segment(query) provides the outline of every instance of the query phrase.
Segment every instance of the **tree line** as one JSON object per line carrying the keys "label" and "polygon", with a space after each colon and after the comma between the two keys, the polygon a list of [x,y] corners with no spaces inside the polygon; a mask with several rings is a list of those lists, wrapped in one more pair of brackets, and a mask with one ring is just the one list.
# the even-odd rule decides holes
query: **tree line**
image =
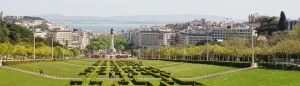
{"label": "tree line", "polygon": [[[33,32],[22,26],[10,23],[8,23],[0,21],[0,57],[4,57],[6,59],[23,59],[21,60],[28,59],[33,59],[34,50],[33,41]],[[47,38],[36,37],[36,50],[35,48],[36,54],[36,59],[41,59],[52,58],[52,47],[51,49],[52,43],[52,37],[50,36],[45,37]],[[54,58],[73,57],[79,56],[81,52],[80,49],[75,48],[73,49],[69,49],[60,44],[56,41],[53,42],[54,47],[53,52],[54,50]]]}
{"label": "tree line", "polygon": [[[193,60],[199,60],[222,61],[236,61],[247,62],[251,61],[252,54],[251,39],[252,38],[232,38],[228,40],[221,43],[208,44],[196,46],[194,45],[182,46],[163,46],[159,48],[157,47],[149,48],[145,50],[143,50],[141,55],[144,57],[153,58],[170,59]],[[293,59],[298,59],[297,62],[299,62],[300,56],[300,28],[298,27],[294,27],[294,29],[289,31],[285,30],[286,31],[281,31],[273,32],[272,36],[271,37],[268,41],[258,41],[254,40],[254,44],[255,60],[261,62],[275,62],[273,61],[290,62],[292,58]]]}
{"label": "tree line", "polygon": [[[89,52],[87,53],[93,54],[94,52],[98,52],[100,50],[104,50],[109,48],[110,44],[110,36],[101,35],[103,36],[99,36],[90,40],[90,44],[87,45],[86,50]],[[117,51],[119,52],[132,51],[133,49],[133,44],[131,44],[129,40],[125,37],[116,35],[115,37],[114,35],[114,45]]]}

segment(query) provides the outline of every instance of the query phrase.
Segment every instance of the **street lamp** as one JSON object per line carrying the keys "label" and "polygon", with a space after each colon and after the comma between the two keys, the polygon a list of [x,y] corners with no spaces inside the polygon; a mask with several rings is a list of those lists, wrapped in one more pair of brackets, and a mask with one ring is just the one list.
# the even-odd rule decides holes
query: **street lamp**
{"label": "street lamp", "polygon": [[54,35],[52,33],[52,59],[54,59],[54,53],[53,55],[54,51],[53,44]]}
{"label": "street lamp", "polygon": [[186,50],[186,40],[185,38],[184,45],[184,51],[183,60],[185,60],[186,56],[185,58]]}
{"label": "street lamp", "polygon": [[209,41],[208,43],[209,38],[209,34],[210,32],[208,28],[209,28],[208,26],[207,31],[207,39],[206,48],[207,54],[206,52],[207,55],[206,56],[208,62],[209,58],[209,54],[208,47]]}
{"label": "street lamp", "polygon": [[251,28],[251,41],[252,55],[252,60],[251,67],[257,67],[257,64],[255,63],[254,52],[254,30],[252,26],[253,21],[252,23],[250,20],[250,25],[251,23],[250,27],[251,26],[250,30]]}
{"label": "street lamp", "polygon": [[34,52],[33,59],[35,60],[36,49],[35,48],[35,32],[36,28],[34,26],[33,29],[34,41],[33,39],[34,43],[34,51],[33,54]]}

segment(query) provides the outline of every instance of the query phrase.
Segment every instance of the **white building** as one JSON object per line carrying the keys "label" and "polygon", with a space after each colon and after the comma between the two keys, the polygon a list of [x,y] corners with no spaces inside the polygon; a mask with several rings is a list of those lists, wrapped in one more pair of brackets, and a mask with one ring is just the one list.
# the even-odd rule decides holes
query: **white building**
{"label": "white building", "polygon": [[213,41],[220,40],[225,40],[230,37],[251,37],[252,33],[253,32],[251,28],[233,28],[229,29],[225,28],[212,28],[214,29],[210,30],[211,37]]}
{"label": "white building", "polygon": [[73,48],[77,47],[81,49],[83,49],[89,44],[90,40],[87,32],[82,29],[74,29],[72,34],[73,42],[72,41]]}
{"label": "white building", "polygon": [[203,44],[208,41],[218,41],[220,42],[229,38],[230,37],[242,37],[246,38],[247,37],[251,37],[252,33],[254,33],[255,32],[251,29],[247,27],[241,28],[232,28],[228,29],[227,27],[212,27],[208,29],[194,30],[185,30],[180,32],[180,44],[184,44],[186,45],[193,44],[197,44],[199,41],[200,43],[202,42]]}
{"label": "white building", "polygon": [[191,44],[195,44],[199,42],[204,42],[208,40],[210,41],[211,40],[211,36],[210,38],[208,30],[204,29],[200,29],[202,30],[187,30],[180,32],[180,37],[179,35],[180,40],[180,44],[187,45]]}
{"label": "white building", "polygon": [[72,42],[73,40],[72,35],[72,31],[70,30],[53,30],[49,32],[50,36],[53,36],[55,38],[53,39],[57,41],[62,45],[66,45],[66,42],[68,42],[68,47],[72,47]]}
{"label": "white building", "polygon": [[171,45],[170,44],[173,36],[174,38],[175,34],[175,33],[169,29],[159,29],[156,28],[152,29],[133,29],[128,31],[127,34],[127,38],[136,46],[143,48],[159,46]]}

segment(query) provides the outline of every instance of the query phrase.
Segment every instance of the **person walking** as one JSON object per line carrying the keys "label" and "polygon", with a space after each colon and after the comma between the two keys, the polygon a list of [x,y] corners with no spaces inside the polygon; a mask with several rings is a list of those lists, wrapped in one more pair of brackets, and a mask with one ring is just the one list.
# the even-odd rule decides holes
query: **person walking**
{"label": "person walking", "polygon": [[128,71],[128,77],[131,78],[132,78],[132,76],[131,71]]}
{"label": "person walking", "polygon": [[39,69],[40,71],[40,75],[44,75],[43,71],[40,67]]}
{"label": "person walking", "polygon": [[115,78],[115,73],[116,72],[112,71],[112,78]]}
{"label": "person walking", "polygon": [[112,77],[112,71],[110,69],[109,74],[109,79],[113,78]]}

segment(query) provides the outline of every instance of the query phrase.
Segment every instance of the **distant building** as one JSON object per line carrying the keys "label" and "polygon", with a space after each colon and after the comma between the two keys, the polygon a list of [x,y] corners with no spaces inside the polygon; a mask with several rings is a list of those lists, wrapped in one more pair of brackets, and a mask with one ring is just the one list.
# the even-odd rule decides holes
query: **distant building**
{"label": "distant building", "polygon": [[180,37],[179,35],[180,43],[180,44],[187,45],[191,44],[195,44],[199,42],[204,42],[208,40],[210,41],[211,40],[211,36],[210,38],[208,30],[204,29],[200,30],[187,30],[180,32]]}
{"label": "distant building", "polygon": [[250,28],[233,28],[229,29],[225,28],[212,28],[210,32],[212,40],[214,41],[221,40],[225,40],[229,38],[230,37],[251,37],[252,33],[252,29]]}
{"label": "distant building", "polygon": [[174,32],[170,31],[141,31],[140,34],[140,45],[138,46],[142,47],[157,46],[165,46],[170,45],[171,40],[171,36],[174,36],[175,34]]}
{"label": "distant building", "polygon": [[203,43],[203,44],[208,41],[216,41],[221,42],[228,39],[230,37],[251,37],[252,33],[252,29],[250,28],[244,27],[246,28],[236,28],[218,27],[210,27],[209,29],[203,28],[205,29],[195,30],[185,30],[180,32],[180,44],[187,45],[192,44]]}
{"label": "distant building", "polygon": [[270,16],[264,16],[260,15],[257,13],[253,14],[249,14],[248,20],[249,26],[250,26],[254,28],[260,27],[261,23],[259,20],[259,18],[268,17]]}
{"label": "distant building", "polygon": [[157,29],[157,30],[161,29],[165,29],[165,26],[161,25],[161,26],[154,25],[156,26],[151,26],[150,29]]}
{"label": "distant building", "polygon": [[142,48],[153,47],[162,46],[166,46],[170,45],[172,38],[175,34],[171,29],[161,28],[160,29],[154,28],[145,28],[141,29],[132,29],[127,31],[129,32],[126,32],[126,36],[131,42],[132,43],[136,46]]}
{"label": "distant building", "polygon": [[66,42],[68,42],[68,47],[70,48],[74,47],[72,45],[73,38],[72,37],[72,31],[70,30],[51,30],[53,31],[49,31],[50,36],[53,36],[55,38],[53,39],[59,42],[59,44],[64,45],[66,45]]}
{"label": "distant building", "polygon": [[294,30],[292,29],[296,26],[300,26],[300,20],[289,20],[288,23],[288,30]]}
{"label": "distant building", "polygon": [[77,48],[75,47],[82,49],[83,49],[89,44],[90,40],[88,33],[82,29],[73,29],[72,38],[72,42],[73,48]]}

